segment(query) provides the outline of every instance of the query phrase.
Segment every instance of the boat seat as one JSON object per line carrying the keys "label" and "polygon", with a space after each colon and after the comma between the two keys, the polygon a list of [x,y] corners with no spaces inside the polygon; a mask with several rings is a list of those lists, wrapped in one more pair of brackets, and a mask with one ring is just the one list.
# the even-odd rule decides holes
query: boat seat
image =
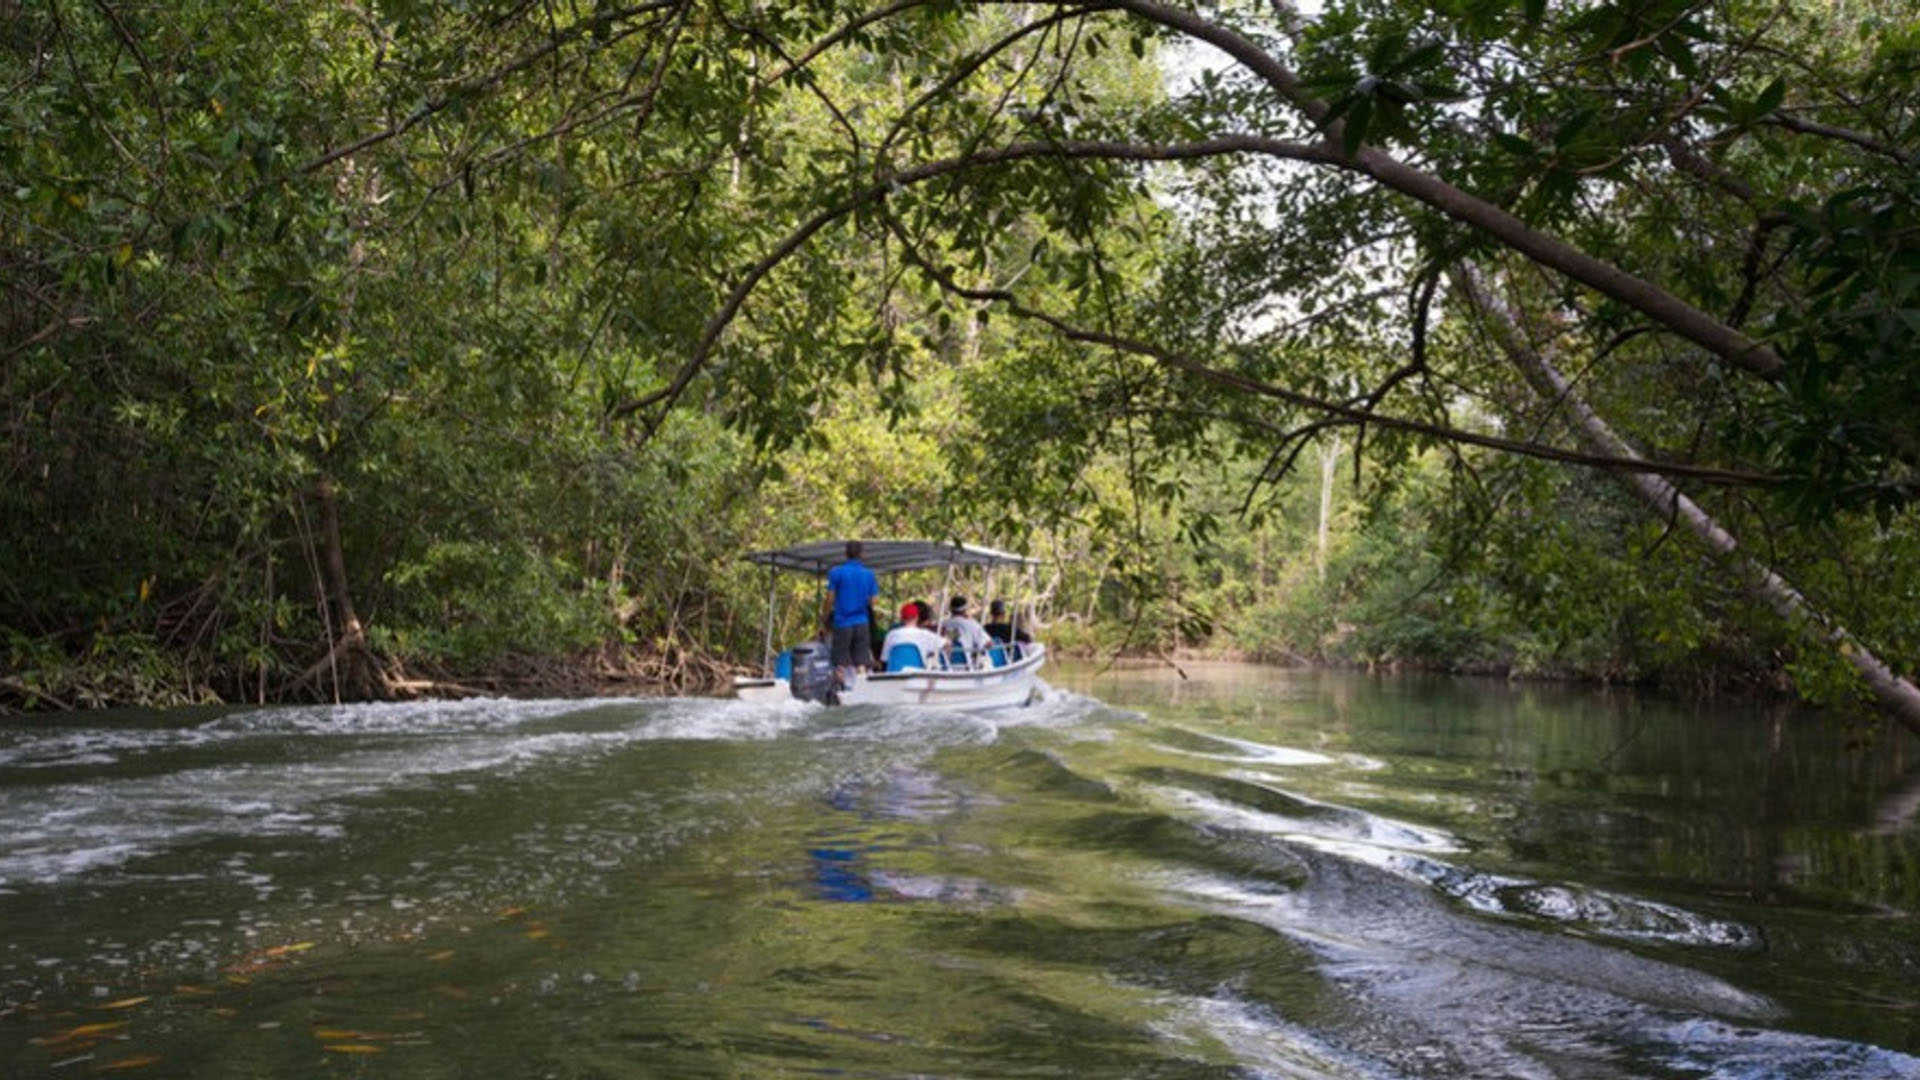
{"label": "boat seat", "polygon": [[779,654],[775,662],[774,673],[776,678],[791,680],[793,660],[793,649],[787,649]]}
{"label": "boat seat", "polygon": [[1008,649],[1003,645],[997,643],[987,652],[992,667],[1005,667],[1009,662]]}
{"label": "boat seat", "polygon": [[914,669],[926,669],[926,664],[921,649],[912,643],[903,642],[890,647],[886,656],[886,670],[891,673]]}

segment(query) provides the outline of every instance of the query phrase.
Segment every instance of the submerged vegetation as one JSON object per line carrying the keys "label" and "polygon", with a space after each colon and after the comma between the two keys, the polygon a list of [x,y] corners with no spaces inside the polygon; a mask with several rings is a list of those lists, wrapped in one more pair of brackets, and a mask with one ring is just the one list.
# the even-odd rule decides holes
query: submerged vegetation
{"label": "submerged vegetation", "polygon": [[760,582],[735,561],[745,549],[823,535],[939,535],[1024,547],[1051,561],[1030,602],[1061,644],[1715,684],[1784,684],[1816,702],[1876,705],[1920,726],[1920,518],[1913,406],[1920,392],[1920,34],[1901,3],[1338,1],[1309,16],[1280,5],[686,0],[248,5],[0,2],[0,425],[0,707],[359,697],[628,677],[687,687],[758,651]]}

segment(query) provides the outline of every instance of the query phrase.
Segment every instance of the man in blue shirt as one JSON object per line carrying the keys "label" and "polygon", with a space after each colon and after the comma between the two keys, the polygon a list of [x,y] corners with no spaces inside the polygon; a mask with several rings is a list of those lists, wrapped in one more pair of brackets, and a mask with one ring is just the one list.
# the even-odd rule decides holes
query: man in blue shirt
{"label": "man in blue shirt", "polygon": [[872,661],[872,630],[868,609],[878,593],[877,577],[859,561],[863,548],[859,541],[849,541],[846,546],[846,561],[832,568],[827,575],[832,633],[832,659],[841,688],[853,686],[855,668],[868,668]]}

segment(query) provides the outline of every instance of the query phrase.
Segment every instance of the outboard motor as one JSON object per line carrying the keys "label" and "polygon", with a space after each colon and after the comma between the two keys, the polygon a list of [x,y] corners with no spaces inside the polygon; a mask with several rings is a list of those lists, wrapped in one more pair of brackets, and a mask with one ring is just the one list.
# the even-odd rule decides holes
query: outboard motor
{"label": "outboard motor", "polygon": [[792,666],[790,685],[793,696],[802,700],[831,703],[834,695],[834,673],[829,647],[822,643],[812,642],[795,645],[792,650]]}

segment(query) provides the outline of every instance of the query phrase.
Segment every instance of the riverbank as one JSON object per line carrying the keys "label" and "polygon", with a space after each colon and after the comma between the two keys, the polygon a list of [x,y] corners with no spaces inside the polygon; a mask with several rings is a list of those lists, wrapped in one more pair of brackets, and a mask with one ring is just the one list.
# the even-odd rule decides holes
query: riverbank
{"label": "riverbank", "polygon": [[[421,660],[368,655],[356,686],[317,663],[302,677],[261,678],[258,673],[209,672],[150,650],[101,649],[73,661],[0,675],[0,715],[108,708],[160,708],[192,705],[285,704],[340,701],[454,699],[470,697],[567,698],[631,695],[724,693],[735,675],[754,673],[752,666],[691,650],[608,644],[595,649],[551,656],[513,655],[483,666],[461,667]],[[1452,662],[1407,659],[1371,660],[1223,647],[1113,650],[1070,639],[1050,646],[1059,659],[1132,668],[1227,662],[1286,668],[1375,673],[1457,675],[1519,683],[1635,688],[1697,699],[1793,700],[1796,696],[1784,671],[1734,667],[1677,669],[1648,673],[1464,660]]]}
{"label": "riverbank", "polygon": [[1413,658],[1367,659],[1336,655],[1305,655],[1296,652],[1220,647],[1194,647],[1166,651],[1124,650],[1116,653],[1086,646],[1062,646],[1049,643],[1052,653],[1064,659],[1088,661],[1115,661],[1124,666],[1178,666],[1183,663],[1244,663],[1269,667],[1374,673],[1459,675],[1521,683],[1549,683],[1601,687],[1628,687],[1709,698],[1723,695],[1795,698],[1794,688],[1783,670],[1742,666],[1673,668],[1650,672],[1587,668],[1574,665],[1542,665],[1469,659],[1446,661]]}
{"label": "riverbank", "polygon": [[86,656],[68,663],[12,672],[0,677],[0,714],[53,713],[108,708],[162,708],[194,705],[287,704],[342,701],[454,699],[472,697],[555,698],[719,692],[743,666],[687,650],[608,645],[597,649],[552,656],[515,655],[481,667],[456,667],[429,661],[370,656],[357,686],[336,679],[325,665],[305,677],[272,678],[196,670],[190,663],[143,652],[136,663],[113,663],[111,655]]}

